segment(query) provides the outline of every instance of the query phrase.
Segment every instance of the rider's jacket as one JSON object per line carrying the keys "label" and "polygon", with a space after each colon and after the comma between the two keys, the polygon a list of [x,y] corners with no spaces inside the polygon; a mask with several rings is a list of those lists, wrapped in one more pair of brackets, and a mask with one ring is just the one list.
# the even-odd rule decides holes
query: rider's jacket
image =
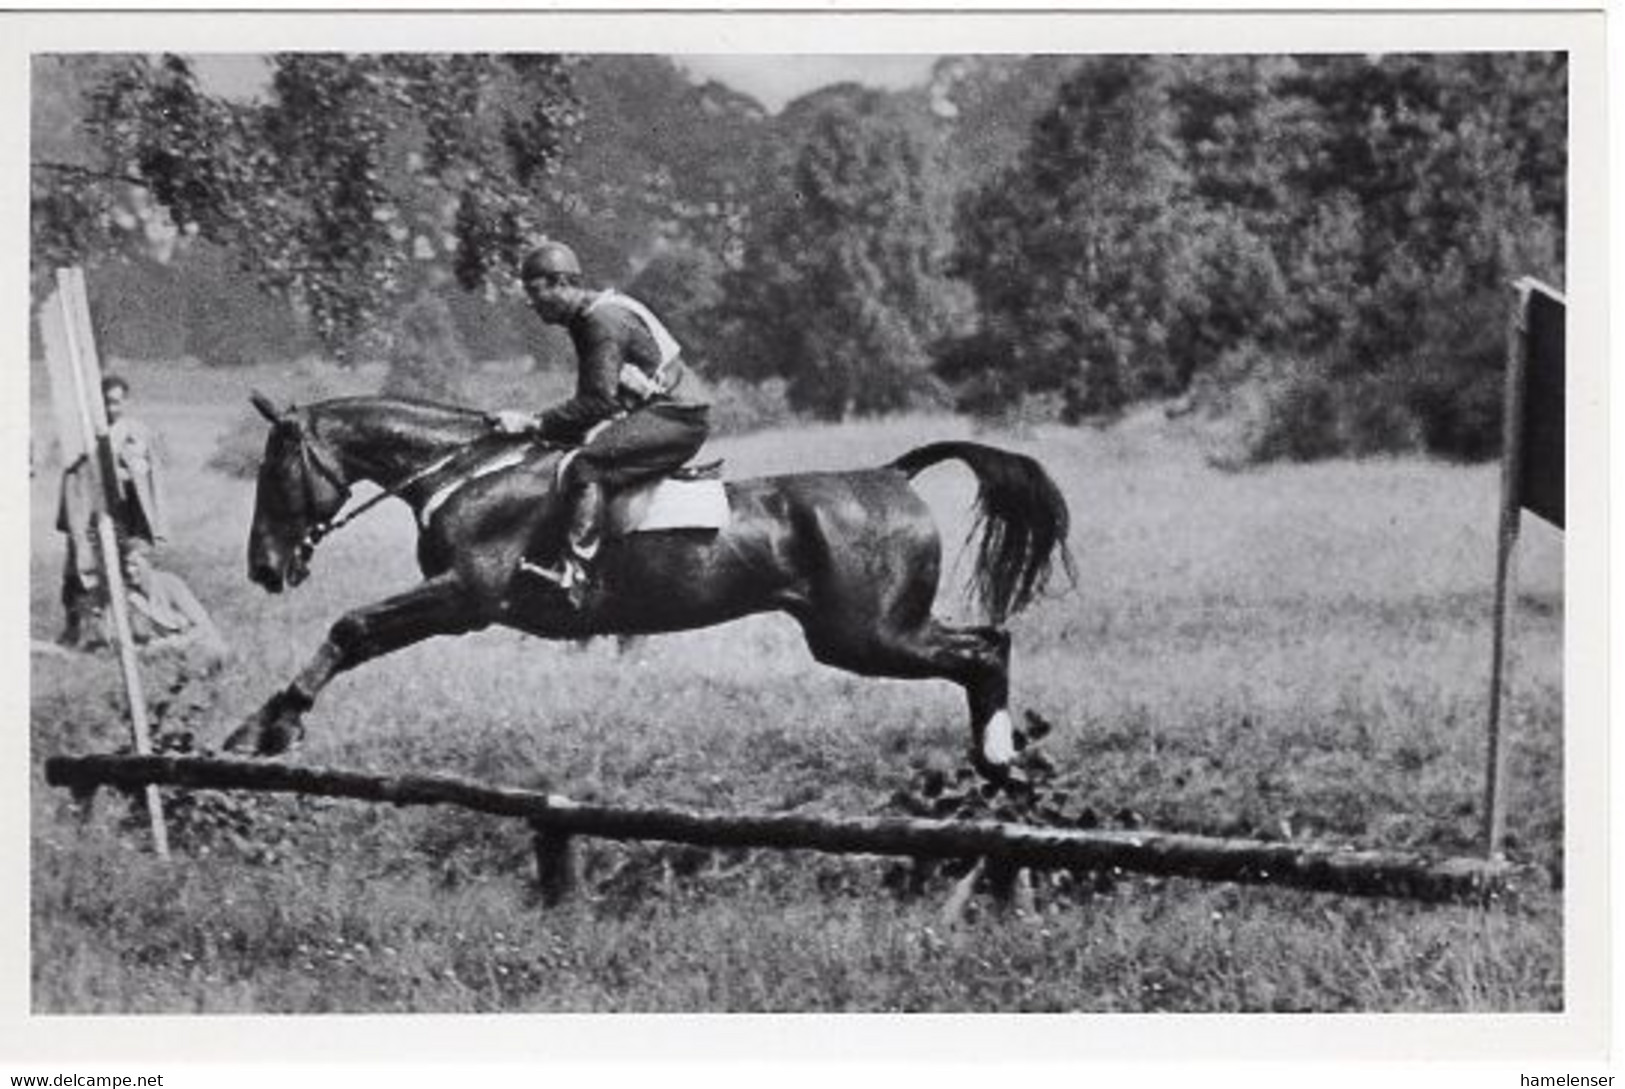
{"label": "rider's jacket", "polygon": [[676,390],[684,372],[678,343],[652,313],[638,301],[614,291],[603,291],[571,319],[566,326],[578,358],[578,385],[574,397],[539,415],[538,431],[547,440],[576,444],[595,426],[654,402],[677,400]]}

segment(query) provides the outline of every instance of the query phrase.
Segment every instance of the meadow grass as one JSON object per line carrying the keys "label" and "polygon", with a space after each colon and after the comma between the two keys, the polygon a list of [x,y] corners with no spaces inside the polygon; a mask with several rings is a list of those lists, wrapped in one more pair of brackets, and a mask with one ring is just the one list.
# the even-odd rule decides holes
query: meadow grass
{"label": "meadow grass", "polygon": [[[1491,908],[1443,907],[1123,877],[1085,896],[1042,896],[1039,916],[1019,923],[980,906],[957,928],[938,921],[945,879],[914,899],[892,891],[886,861],[595,844],[586,849],[587,895],[562,911],[535,905],[526,829],[477,815],[274,797],[215,801],[217,820],[180,825],[175,859],[156,865],[116,795],[85,818],[38,774],[46,754],[108,750],[124,741],[114,663],[36,657],[33,669],[33,999],[38,1012],[701,1010],[1505,1010],[1562,1008],[1561,896],[1533,881]],[[1496,470],[1397,458],[1221,473],[1178,430],[1146,416],[1110,428],[979,434],[961,419],[923,418],[807,427],[716,442],[733,475],[876,464],[931,438],[977,437],[1038,456],[1072,505],[1080,583],[1015,620],[1014,702],[1056,724],[1045,745],[1068,789],[1106,816],[1180,830],[1466,853],[1476,837],[1487,681]],[[876,814],[924,768],[956,765],[967,741],[959,692],[945,683],[871,681],[816,666],[788,618],[760,617],[713,630],[649,639],[624,656],[603,642],[578,651],[499,630],[414,647],[337,680],[313,715],[300,761],[382,771],[439,771],[617,803],[842,814]],[[155,662],[147,679],[160,718],[214,740],[300,665],[338,612],[412,582],[411,519],[385,508],[322,546],[307,588],[271,599],[241,574],[252,485],[204,469],[223,432],[247,426],[241,399],[251,383],[295,393],[298,375],[216,375],[191,383],[137,371],[149,418],[167,434],[178,519],[168,564],[184,572],[237,648],[232,668],[207,684]],[[1532,526],[1521,553],[1509,845],[1517,857],[1561,876],[1561,541]],[[34,480],[33,635],[49,639],[57,623],[53,472]],[[920,478],[955,555],[973,490],[967,473],[943,467]],[[942,610],[969,615],[952,593]]]}

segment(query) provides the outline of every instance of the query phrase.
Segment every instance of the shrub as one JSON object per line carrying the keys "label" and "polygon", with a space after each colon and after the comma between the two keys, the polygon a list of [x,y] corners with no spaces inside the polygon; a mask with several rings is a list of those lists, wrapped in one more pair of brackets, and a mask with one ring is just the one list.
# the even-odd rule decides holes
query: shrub
{"label": "shrub", "polygon": [[1476,375],[1463,377],[1459,370],[1453,375],[1434,375],[1419,381],[1410,393],[1409,406],[1418,423],[1422,438],[1429,452],[1445,457],[1469,461],[1483,460],[1495,456],[1500,448],[1503,411],[1503,378],[1492,370],[1485,369]]}
{"label": "shrub", "polygon": [[[204,467],[234,479],[250,479],[256,475],[263,452],[267,432],[264,419],[245,402],[241,412],[220,435]],[[292,394],[273,394],[300,403],[308,403],[338,396],[370,391],[357,388],[362,382],[354,370],[342,370],[334,365],[307,357],[290,370]]]}
{"label": "shrub", "polygon": [[1412,452],[1423,446],[1423,434],[1416,414],[1392,381],[1372,379],[1351,382],[1339,390],[1342,441],[1342,452],[1358,456]]}
{"label": "shrub", "polygon": [[741,434],[789,425],[796,420],[797,414],[790,404],[784,379],[769,379],[759,384],[732,378],[724,378],[713,384],[708,392],[711,408],[712,433],[717,436]]}
{"label": "shrub", "polygon": [[1409,399],[1409,381],[1402,373],[1336,373],[1325,358],[1295,361],[1240,348],[1225,355],[1193,385],[1186,410],[1198,408],[1207,428],[1217,437],[1220,447],[1209,459],[1218,466],[1231,468],[1280,460],[1309,461],[1341,456],[1365,456],[1416,451],[1424,446],[1424,429]]}
{"label": "shrub", "polygon": [[1258,463],[1281,460],[1308,461],[1331,457],[1341,452],[1338,406],[1332,383],[1321,375],[1290,373],[1255,380],[1250,395],[1244,395],[1240,420],[1241,448],[1238,452],[1243,462]]}
{"label": "shrub", "polygon": [[983,328],[965,335],[945,338],[933,346],[931,367],[935,375],[951,389],[955,409],[983,420],[997,420],[1004,416],[1023,399],[1023,385],[1017,376],[1017,369],[1009,338]]}

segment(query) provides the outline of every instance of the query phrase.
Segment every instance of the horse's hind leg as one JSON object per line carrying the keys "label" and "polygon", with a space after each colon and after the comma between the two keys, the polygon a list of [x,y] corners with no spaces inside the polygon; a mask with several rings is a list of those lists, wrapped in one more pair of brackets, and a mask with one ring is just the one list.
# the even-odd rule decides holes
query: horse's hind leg
{"label": "horse's hind leg", "polygon": [[810,648],[818,661],[862,675],[910,679],[935,677],[957,682],[966,692],[972,736],[971,760],[983,775],[1003,779],[1015,754],[1013,732],[1008,711],[1010,638],[1007,631],[993,627],[952,627],[927,616],[920,624],[905,628],[885,627],[857,631],[848,623],[821,623],[810,616],[802,620]]}
{"label": "horse's hind leg", "polygon": [[975,761],[984,772],[994,769],[1002,772],[1016,755],[1013,728],[1009,712],[1009,670],[1011,638],[1007,630],[991,626],[965,629],[966,633],[976,644],[968,653],[971,662],[965,687],[971,715]]}
{"label": "horse's hind leg", "polygon": [[228,751],[252,750],[261,755],[274,755],[285,750],[303,734],[301,716],[312,707],[318,695],[335,676],[362,663],[433,636],[461,633],[485,626],[488,620],[483,617],[454,573],[429,580],[411,590],[347,613],[332,625],[323,644],[289,684],[274,694],[228,737],[223,747]]}

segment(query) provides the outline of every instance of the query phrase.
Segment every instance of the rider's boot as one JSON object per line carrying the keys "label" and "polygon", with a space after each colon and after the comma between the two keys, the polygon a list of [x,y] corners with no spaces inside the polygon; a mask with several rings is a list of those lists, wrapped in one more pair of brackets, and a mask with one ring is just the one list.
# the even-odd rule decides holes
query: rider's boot
{"label": "rider's boot", "polygon": [[565,546],[556,562],[545,567],[526,561],[523,568],[558,585],[565,593],[572,607],[580,609],[585,601],[590,582],[589,565],[596,556],[601,542],[601,522],[604,504],[604,490],[599,482],[577,480],[570,496],[570,507]]}
{"label": "rider's boot", "polygon": [[567,531],[566,561],[575,567],[575,577],[566,590],[573,606],[579,608],[585,598],[589,580],[590,566],[597,555],[601,542],[601,526],[605,501],[604,487],[596,481],[590,480],[579,483]]}

